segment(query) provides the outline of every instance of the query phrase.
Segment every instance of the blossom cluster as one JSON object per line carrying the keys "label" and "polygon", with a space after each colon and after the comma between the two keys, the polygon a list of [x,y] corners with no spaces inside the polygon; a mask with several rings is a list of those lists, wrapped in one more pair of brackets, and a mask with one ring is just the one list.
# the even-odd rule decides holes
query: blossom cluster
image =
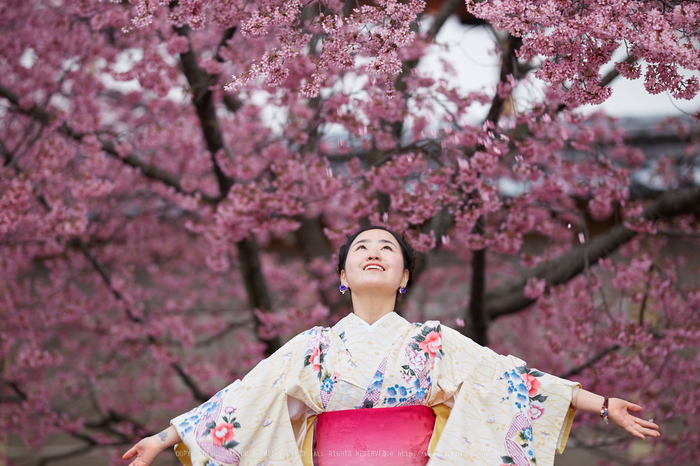
{"label": "blossom cluster", "polygon": [[527,62],[541,55],[545,59],[535,73],[537,77],[547,82],[568,88],[564,100],[568,105],[597,104],[606,100],[611,94],[610,87],[600,84],[601,69],[611,61],[616,51],[620,50],[626,54],[621,58],[615,58],[615,69],[627,79],[636,79],[644,74],[644,87],[652,94],[667,92],[679,99],[691,99],[700,92],[700,82],[696,76],[688,76],[682,71],[700,71],[700,56],[698,49],[700,6],[697,2],[656,2],[623,0],[607,2],[590,1],[572,2],[556,0],[517,2],[502,0],[479,2],[468,0],[466,5],[475,16],[486,19],[496,27],[524,39],[518,57]]}
{"label": "blossom cluster", "polygon": [[[402,232],[422,255],[411,290],[397,302],[407,319],[452,322],[472,336],[470,283],[485,279],[492,347],[556,374],[566,374],[599,392],[623,394],[643,404],[656,419],[674,419],[680,429],[653,453],[677,464],[692,463],[700,452],[697,378],[700,294],[697,283],[697,215],[680,196],[695,189],[700,137],[697,122],[687,118],[664,121],[647,132],[663,135],[663,151],[643,150],[615,118],[574,113],[566,104],[600,101],[610,90],[598,88],[600,68],[623,43],[638,62],[621,60],[614,67],[626,79],[644,78],[651,93],[667,89],[679,97],[693,95],[693,79],[678,77],[679,68],[696,69],[697,8],[694,3],[509,1],[469,3],[474,13],[523,40],[518,59],[551,84],[525,108],[505,106],[499,118],[475,122],[479,110],[511,95],[522,82],[513,76],[475,93],[412,65],[432,52],[417,23],[423,2],[385,0],[363,4],[204,0],[109,2],[5,1],[2,21],[0,73],[0,348],[0,431],[19,435],[32,448],[59,432],[104,449],[162,429],[164,423],[254,367],[276,344],[307,327],[332,324],[350,310],[350,300],[337,291],[335,248],[361,224],[381,224]],[[438,330],[426,333],[409,355],[412,367],[422,367],[441,350]],[[494,311],[494,301],[522,293],[524,304],[516,309]],[[625,240],[591,260],[602,241],[623,230]],[[518,375],[517,393],[536,390],[536,381]],[[309,351],[309,364],[319,366],[323,340]],[[231,75],[237,76],[233,92],[223,90]],[[473,259],[483,252],[485,267],[479,271]],[[533,401],[532,418],[547,406]],[[580,264],[573,277],[556,276]],[[215,438],[232,441],[232,429]],[[154,414],[145,422],[144,407]]]}

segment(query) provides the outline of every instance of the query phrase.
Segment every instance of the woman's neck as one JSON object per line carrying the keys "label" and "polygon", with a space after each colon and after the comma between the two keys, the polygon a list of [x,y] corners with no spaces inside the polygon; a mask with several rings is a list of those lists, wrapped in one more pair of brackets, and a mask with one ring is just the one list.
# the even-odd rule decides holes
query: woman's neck
{"label": "woman's neck", "polygon": [[352,293],[353,310],[356,315],[369,324],[372,325],[381,318],[394,310],[396,297],[394,296],[365,294],[359,295],[356,293]]}

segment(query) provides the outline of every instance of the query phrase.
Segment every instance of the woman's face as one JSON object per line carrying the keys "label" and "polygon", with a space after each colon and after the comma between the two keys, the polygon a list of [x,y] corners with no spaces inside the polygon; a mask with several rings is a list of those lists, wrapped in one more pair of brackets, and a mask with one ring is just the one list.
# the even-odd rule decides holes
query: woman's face
{"label": "woman's face", "polygon": [[385,289],[389,293],[396,293],[400,286],[406,286],[409,273],[404,267],[404,260],[399,244],[393,235],[385,230],[373,229],[364,232],[357,236],[349,248],[344,269],[341,273],[341,283],[347,286],[353,292],[360,293],[365,290],[374,290]]}

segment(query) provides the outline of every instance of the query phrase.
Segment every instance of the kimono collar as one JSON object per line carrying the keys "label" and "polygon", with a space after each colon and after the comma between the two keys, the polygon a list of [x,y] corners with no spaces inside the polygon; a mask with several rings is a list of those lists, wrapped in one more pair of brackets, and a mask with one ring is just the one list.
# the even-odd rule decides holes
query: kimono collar
{"label": "kimono collar", "polygon": [[394,312],[393,311],[386,314],[372,324],[368,323],[354,313],[350,313],[347,317],[341,320],[340,322],[352,323],[354,325],[361,325],[366,329],[368,333],[372,333],[381,326],[395,327],[396,330],[410,324],[403,318]]}

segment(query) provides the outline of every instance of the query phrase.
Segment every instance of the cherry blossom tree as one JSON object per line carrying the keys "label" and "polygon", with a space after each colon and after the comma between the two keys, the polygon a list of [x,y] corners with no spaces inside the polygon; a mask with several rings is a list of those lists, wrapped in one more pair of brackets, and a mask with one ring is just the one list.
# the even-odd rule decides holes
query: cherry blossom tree
{"label": "cherry blossom tree", "polygon": [[[19,435],[30,446],[39,447],[55,432],[75,438],[76,448],[56,456],[39,454],[45,464],[99,450],[116,465],[123,446],[162,427],[172,414],[183,412],[244,373],[294,334],[313,325],[331,324],[349,310],[349,301],[338,294],[334,252],[347,233],[366,223],[382,224],[403,232],[422,254],[410,292],[399,300],[399,311],[411,319],[437,318],[501,352],[517,354],[541,369],[582,382],[589,389],[638,401],[663,427],[663,437],[652,445],[643,463],[692,463],[700,454],[700,353],[700,288],[697,283],[700,134],[696,117],[662,120],[653,135],[634,135],[600,112],[585,117],[579,107],[607,100],[612,80],[643,79],[646,90],[688,100],[700,92],[698,78],[686,72],[700,70],[700,3],[695,1],[467,1],[446,0],[427,9],[423,0],[336,1],[134,0],[129,2],[85,0],[4,0],[0,6],[0,156],[0,303],[0,431]],[[444,74],[432,75],[418,65],[435,51],[435,38],[448,17],[457,10],[495,32],[501,71],[492,88],[473,92],[452,81],[448,62]],[[613,446],[623,456],[629,442],[584,416],[575,425],[591,427],[578,442],[594,449]],[[542,97],[516,107],[512,96],[535,81],[542,83]],[[489,109],[486,118],[475,123],[473,116],[480,105]],[[655,142],[667,143],[662,152],[644,149]]]}

